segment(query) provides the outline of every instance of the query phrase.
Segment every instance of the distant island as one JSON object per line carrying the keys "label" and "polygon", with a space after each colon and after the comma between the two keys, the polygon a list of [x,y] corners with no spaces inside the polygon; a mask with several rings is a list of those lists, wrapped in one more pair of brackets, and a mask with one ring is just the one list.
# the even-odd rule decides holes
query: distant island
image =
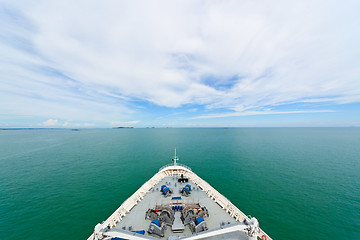
{"label": "distant island", "polygon": [[130,128],[135,128],[133,127],[115,127],[112,129],[117,129]]}

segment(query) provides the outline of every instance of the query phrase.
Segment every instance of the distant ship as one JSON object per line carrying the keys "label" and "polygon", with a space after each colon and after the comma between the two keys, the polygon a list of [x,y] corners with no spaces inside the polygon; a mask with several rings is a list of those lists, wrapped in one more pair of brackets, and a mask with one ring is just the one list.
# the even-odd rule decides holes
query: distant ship
{"label": "distant ship", "polygon": [[93,233],[87,240],[112,240],[129,239],[136,240],[159,239],[173,240],[184,239],[188,240],[203,239],[220,239],[261,240],[272,240],[259,226],[257,219],[248,217],[234,205],[230,201],[197,175],[188,167],[178,163],[179,158],[176,155],[176,147],[175,149],[175,155],[173,159],[173,163],[162,167],[152,178],[145,183],[131,196],[105,221],[96,225]]}

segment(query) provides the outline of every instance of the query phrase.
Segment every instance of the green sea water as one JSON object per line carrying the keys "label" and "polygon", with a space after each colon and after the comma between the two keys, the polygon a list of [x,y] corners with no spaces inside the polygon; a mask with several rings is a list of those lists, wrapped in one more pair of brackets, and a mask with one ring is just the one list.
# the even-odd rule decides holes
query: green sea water
{"label": "green sea water", "polygon": [[201,129],[87,129],[78,131],[64,130],[0,130],[0,239],[86,239],[92,232],[97,223],[105,220],[114,210],[146,181],[156,173],[160,167],[171,162],[175,145],[180,157],[180,163],[188,165],[196,173],[224,195],[246,214],[257,217],[261,226],[273,239],[360,239],[360,128],[257,128]]}

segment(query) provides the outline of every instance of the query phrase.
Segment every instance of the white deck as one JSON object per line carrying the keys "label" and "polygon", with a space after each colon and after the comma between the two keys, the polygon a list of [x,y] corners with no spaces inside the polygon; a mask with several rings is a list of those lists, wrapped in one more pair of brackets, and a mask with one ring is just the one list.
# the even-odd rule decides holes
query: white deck
{"label": "white deck", "polygon": [[[164,167],[129,198],[102,224],[98,227],[105,228],[111,228],[104,232],[104,236],[110,236],[106,239],[117,236],[126,239],[147,239],[151,238],[172,239],[254,239],[264,237],[268,240],[272,240],[269,236],[259,228],[257,230],[252,237],[248,236],[246,229],[249,227],[242,222],[251,220],[227,199],[189,169],[185,166],[173,165]],[[148,209],[155,209],[157,205],[161,205],[170,203],[172,197],[181,197],[184,204],[189,203],[199,203],[201,207],[206,207],[209,213],[209,217],[204,217],[208,230],[193,235],[189,227],[185,226],[184,231],[180,233],[175,233],[171,230],[172,226],[167,226],[163,238],[156,235],[150,235],[147,233],[151,220],[145,218]],[[180,190],[187,184],[191,185],[192,189],[191,194],[187,197],[181,195]],[[173,192],[170,196],[164,197],[160,191],[161,185],[167,185]],[[188,183],[178,183],[177,179],[182,175],[190,180]],[[140,231],[145,229],[145,235],[141,235],[135,234],[129,231]],[[87,240],[96,239],[93,233]]]}
{"label": "white deck", "polygon": [[[124,219],[117,224],[115,228],[120,229],[124,228],[128,230],[131,225],[131,230],[148,230],[151,220],[145,220],[145,213],[150,208],[155,209],[156,205],[165,204],[170,203],[171,197],[181,197],[187,203],[198,203],[202,206],[205,206],[209,212],[209,217],[204,218],[207,224],[209,230],[221,227],[221,223],[234,223],[237,221],[233,218],[223,209],[216,203],[208,197],[206,193],[198,188],[193,182],[185,183],[177,183],[177,177],[173,176],[174,177],[166,177],[155,186],[145,197],[141,202],[136,205]],[[188,226],[185,226],[185,231],[182,233],[173,233],[170,226],[168,226],[165,232],[164,240],[166,239],[171,235],[177,236],[190,235],[192,234]],[[165,198],[160,191],[161,185],[166,185],[172,189],[174,193],[170,196]],[[182,196],[179,192],[186,184],[191,185],[192,189],[191,194],[187,197]]]}

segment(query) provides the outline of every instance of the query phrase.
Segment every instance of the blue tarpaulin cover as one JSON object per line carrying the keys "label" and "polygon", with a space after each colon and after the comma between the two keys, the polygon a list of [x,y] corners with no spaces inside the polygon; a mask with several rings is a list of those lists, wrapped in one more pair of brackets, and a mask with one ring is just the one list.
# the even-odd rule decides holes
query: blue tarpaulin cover
{"label": "blue tarpaulin cover", "polygon": [[200,217],[196,219],[196,225],[197,225],[203,221],[205,220],[201,217]]}
{"label": "blue tarpaulin cover", "polygon": [[135,233],[144,235],[145,234],[145,230],[142,230],[138,231],[132,231],[130,232],[135,232]]}
{"label": "blue tarpaulin cover", "polygon": [[167,187],[166,186],[163,190],[163,194],[165,195],[168,190],[170,193],[170,189]]}
{"label": "blue tarpaulin cover", "polygon": [[158,219],[154,219],[154,221],[153,219],[151,223],[153,223],[160,227],[160,223]]}
{"label": "blue tarpaulin cover", "polygon": [[185,190],[188,195],[190,191],[188,187],[186,186],[182,189],[183,193]]}

